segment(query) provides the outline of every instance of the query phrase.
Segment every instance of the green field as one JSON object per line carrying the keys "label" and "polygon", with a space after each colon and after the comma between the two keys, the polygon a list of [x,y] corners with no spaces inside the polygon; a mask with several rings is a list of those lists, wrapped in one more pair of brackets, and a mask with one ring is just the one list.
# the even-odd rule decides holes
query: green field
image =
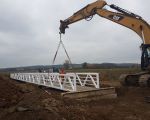
{"label": "green field", "polygon": [[65,72],[89,72],[93,73],[91,72],[96,72],[100,74],[101,81],[102,80],[118,80],[121,74],[129,74],[134,73],[142,71],[141,70],[137,68],[115,68],[111,69],[78,69],[68,70]]}

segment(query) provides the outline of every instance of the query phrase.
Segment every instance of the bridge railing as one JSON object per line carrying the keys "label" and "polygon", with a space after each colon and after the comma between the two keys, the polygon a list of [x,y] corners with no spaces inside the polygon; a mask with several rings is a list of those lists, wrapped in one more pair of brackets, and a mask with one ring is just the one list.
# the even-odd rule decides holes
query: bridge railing
{"label": "bridge railing", "polygon": [[10,73],[10,78],[13,79],[21,81],[35,84],[39,85],[53,88],[65,91],[77,91],[77,85],[82,87],[87,86],[98,88],[100,87],[99,82],[99,74],[97,73],[69,73],[65,74],[53,73],[12,73],[11,75]]}
{"label": "bridge railing", "polygon": [[100,85],[99,81],[100,83],[99,78],[99,74],[97,73],[67,73],[70,74],[75,74],[76,78],[76,84],[82,86],[88,86],[98,88],[100,88]]}

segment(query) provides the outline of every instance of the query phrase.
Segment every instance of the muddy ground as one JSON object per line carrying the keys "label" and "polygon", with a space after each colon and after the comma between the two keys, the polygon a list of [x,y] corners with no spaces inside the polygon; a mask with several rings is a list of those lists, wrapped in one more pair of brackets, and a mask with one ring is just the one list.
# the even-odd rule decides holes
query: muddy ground
{"label": "muddy ground", "polygon": [[65,99],[60,96],[61,92],[53,89],[48,89],[39,87],[35,85],[17,82],[13,80],[9,79],[8,75],[0,75],[0,120],[150,120],[150,104],[147,98],[145,97],[150,96],[150,88],[126,87],[127,88],[120,87],[119,82],[117,81],[104,81],[101,83],[116,86],[116,90],[118,94],[118,99],[107,99],[92,101],[86,102],[88,101],[81,101],[69,99]]}

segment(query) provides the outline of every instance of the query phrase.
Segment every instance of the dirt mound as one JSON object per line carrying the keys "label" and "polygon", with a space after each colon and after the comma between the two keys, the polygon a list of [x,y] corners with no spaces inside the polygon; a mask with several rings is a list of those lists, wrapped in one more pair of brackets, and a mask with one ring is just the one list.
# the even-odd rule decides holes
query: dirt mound
{"label": "dirt mound", "polygon": [[9,76],[7,75],[1,75],[0,78],[0,107],[4,108],[7,107],[11,106],[11,105],[15,104],[19,101],[21,97],[21,93],[19,88],[17,87],[16,86],[16,85],[12,83],[13,82],[9,80]]}
{"label": "dirt mound", "polygon": [[[40,88],[36,85],[29,84],[25,83],[16,82],[15,80],[11,80],[8,75],[0,75],[0,120],[51,120],[49,119],[56,120],[149,120],[150,116],[150,103],[146,102],[145,99],[146,96],[150,96],[150,89],[148,88],[131,88],[133,87],[125,88],[118,88],[117,90],[119,94],[118,98],[116,99],[104,100],[100,100],[87,102],[83,101],[79,101],[71,99],[65,99],[60,96],[61,91],[57,91],[52,89]],[[118,83],[112,83],[107,81],[108,82],[104,81],[106,82],[102,84],[106,84],[108,83],[113,85],[118,86]]]}

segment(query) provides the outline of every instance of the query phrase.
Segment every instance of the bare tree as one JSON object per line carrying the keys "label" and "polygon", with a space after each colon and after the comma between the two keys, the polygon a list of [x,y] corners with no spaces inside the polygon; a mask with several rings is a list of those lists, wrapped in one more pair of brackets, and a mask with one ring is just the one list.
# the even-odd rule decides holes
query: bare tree
{"label": "bare tree", "polygon": [[65,69],[69,69],[69,65],[70,66],[69,60],[65,60],[65,61],[63,65]]}
{"label": "bare tree", "polygon": [[87,62],[83,62],[85,63],[82,63],[82,68],[84,68],[84,69],[88,67],[88,66]]}

